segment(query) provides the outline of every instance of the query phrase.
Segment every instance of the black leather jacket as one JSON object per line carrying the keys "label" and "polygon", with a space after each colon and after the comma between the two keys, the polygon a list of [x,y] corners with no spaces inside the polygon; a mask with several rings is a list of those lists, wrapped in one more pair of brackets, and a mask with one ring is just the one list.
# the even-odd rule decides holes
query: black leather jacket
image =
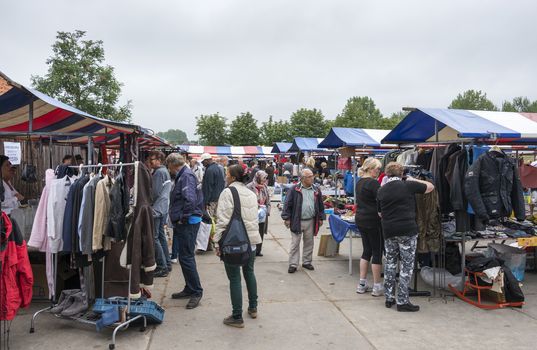
{"label": "black leather jacket", "polygon": [[525,207],[522,187],[515,162],[502,152],[489,151],[478,158],[469,169],[465,177],[465,192],[469,202],[475,213],[480,219],[485,220],[510,216],[513,209],[517,219],[521,220],[525,219]]}

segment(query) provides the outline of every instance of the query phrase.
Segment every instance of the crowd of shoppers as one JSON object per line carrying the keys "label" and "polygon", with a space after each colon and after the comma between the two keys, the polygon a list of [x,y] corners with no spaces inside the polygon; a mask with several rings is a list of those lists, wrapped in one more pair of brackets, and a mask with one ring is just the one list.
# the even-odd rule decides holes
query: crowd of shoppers
{"label": "crowd of shoppers", "polygon": [[[274,184],[275,167],[271,164],[253,162],[247,167],[240,158],[238,163],[230,165],[228,157],[220,157],[215,161],[210,153],[201,155],[200,162],[172,152],[166,159],[161,152],[151,152],[146,163],[153,170],[153,211],[155,223],[155,248],[157,264],[156,277],[165,277],[172,269],[172,263],[179,263],[185,280],[184,287],[170,296],[174,299],[188,299],[187,310],[198,307],[203,296],[203,289],[196,263],[196,239],[202,220],[214,221],[214,232],[206,250],[214,249],[217,256],[222,256],[220,241],[234,213],[239,212],[250,242],[252,253],[242,267],[224,262],[228,279],[232,309],[231,315],[223,320],[225,325],[244,328],[241,276],[241,269],[248,292],[248,315],[252,318],[257,318],[257,285],[254,269],[255,258],[262,257],[263,240],[268,231],[268,222],[271,212],[271,192],[268,185]],[[371,158],[365,160],[359,170],[359,179],[356,184],[356,199],[357,209],[355,219],[362,236],[363,252],[360,262],[360,278],[356,292],[361,294],[371,291],[373,296],[385,296],[385,307],[391,307],[396,304],[398,311],[416,311],[420,308],[412,304],[408,297],[408,286],[412,275],[416,246],[417,231],[414,194],[431,192],[434,188],[429,182],[403,177],[403,169],[398,163],[390,163],[385,167],[386,183],[382,188],[377,180],[383,166],[378,160]],[[314,239],[326,218],[321,190],[314,182],[315,172],[313,159],[308,159],[306,166],[300,171],[300,181],[288,191],[281,215],[285,225],[291,232],[288,273],[294,273],[298,270],[300,262],[303,269],[314,271],[313,258]],[[172,249],[169,253],[164,226],[173,227]],[[381,279],[383,253],[386,257],[384,285]],[[372,270],[373,284],[369,286],[367,276],[370,265]],[[327,175],[326,166],[321,166],[320,175]],[[240,203],[236,203],[232,192],[236,192]],[[399,277],[396,284],[397,270]]]}

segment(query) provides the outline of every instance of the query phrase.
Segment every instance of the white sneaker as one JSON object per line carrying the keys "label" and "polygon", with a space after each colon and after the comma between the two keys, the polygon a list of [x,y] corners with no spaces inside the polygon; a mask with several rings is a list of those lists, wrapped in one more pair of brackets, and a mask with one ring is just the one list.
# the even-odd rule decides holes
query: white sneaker
{"label": "white sneaker", "polygon": [[176,264],[178,263],[178,259],[171,259],[171,263]]}
{"label": "white sneaker", "polygon": [[372,290],[372,296],[377,297],[379,297],[384,295],[384,288],[381,284],[380,286],[374,286]]}
{"label": "white sneaker", "polygon": [[356,291],[356,293],[361,294],[363,294],[370,290],[369,286],[367,284],[363,285],[362,284],[358,284]]}

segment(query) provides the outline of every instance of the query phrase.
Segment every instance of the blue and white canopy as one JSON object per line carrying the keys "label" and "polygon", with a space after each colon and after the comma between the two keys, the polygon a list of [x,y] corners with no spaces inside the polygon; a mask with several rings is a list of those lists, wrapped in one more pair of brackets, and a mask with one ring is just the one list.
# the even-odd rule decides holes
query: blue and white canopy
{"label": "blue and white canopy", "polygon": [[319,143],[324,139],[320,138],[315,138],[295,137],[292,144],[288,151],[291,152],[326,152],[329,150],[319,147]]}
{"label": "blue and white canopy", "polygon": [[467,139],[488,139],[498,141],[502,143],[520,143],[537,141],[537,113],[502,112],[448,109],[417,108],[411,112],[383,139],[381,143],[419,143],[436,141],[435,129],[438,133],[438,141],[457,141]]}
{"label": "blue and white canopy", "polygon": [[390,130],[371,129],[349,128],[333,127],[325,138],[318,146],[318,147],[331,149],[343,147],[380,147],[382,139],[387,136]]}
{"label": "blue and white canopy", "polygon": [[292,143],[282,142],[276,142],[273,147],[271,151],[273,153],[278,154],[287,153],[292,145]]}

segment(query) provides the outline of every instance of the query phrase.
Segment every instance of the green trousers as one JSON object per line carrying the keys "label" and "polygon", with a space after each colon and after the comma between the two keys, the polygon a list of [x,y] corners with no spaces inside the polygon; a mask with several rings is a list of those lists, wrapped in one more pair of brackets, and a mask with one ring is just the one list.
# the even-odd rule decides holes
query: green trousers
{"label": "green trousers", "polygon": [[[242,309],[242,298],[241,271],[241,266],[234,266],[224,263],[225,267],[226,273],[230,282],[230,293],[233,311],[232,313],[234,317],[242,317],[243,310]],[[251,309],[257,308],[257,287],[256,278],[254,272],[255,251],[253,251],[248,264],[242,267],[242,271],[246,284],[248,292],[249,307]]]}

